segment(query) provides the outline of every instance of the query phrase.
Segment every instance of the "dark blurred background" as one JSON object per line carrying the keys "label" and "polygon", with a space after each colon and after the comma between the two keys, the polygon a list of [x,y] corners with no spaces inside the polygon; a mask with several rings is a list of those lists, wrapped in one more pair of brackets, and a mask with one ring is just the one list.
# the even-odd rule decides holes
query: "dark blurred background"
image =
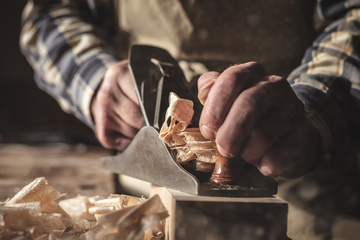
{"label": "dark blurred background", "polygon": [[26,2],[25,0],[17,0],[15,1],[0,1],[0,8],[2,12],[0,15],[1,32],[0,45],[1,58],[0,63],[0,143],[22,142],[23,143],[43,143],[60,142],[73,143],[98,144],[91,130],[79,121],[73,116],[62,111],[57,102],[44,92],[38,89],[33,78],[33,71],[19,50],[19,37],[21,25],[21,14]]}

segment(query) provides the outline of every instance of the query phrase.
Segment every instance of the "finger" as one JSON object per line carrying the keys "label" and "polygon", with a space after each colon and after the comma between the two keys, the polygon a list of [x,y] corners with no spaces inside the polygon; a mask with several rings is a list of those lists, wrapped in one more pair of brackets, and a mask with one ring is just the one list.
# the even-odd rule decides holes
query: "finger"
{"label": "finger", "polygon": [[115,80],[118,86],[127,97],[133,101],[133,102],[138,103],[138,99],[136,95],[135,87],[134,82],[128,68],[128,60],[124,60],[110,67],[106,74],[109,75],[104,77],[109,77]]}
{"label": "finger", "polygon": [[120,116],[115,112],[110,112],[106,120],[106,122],[104,122],[103,126],[107,126],[104,128],[119,132],[126,137],[131,138],[131,139],[134,138],[139,129],[133,127],[123,120],[122,116]]}
{"label": "finger", "polygon": [[99,115],[99,117],[95,119],[95,133],[99,141],[105,148],[109,148],[120,149],[124,146],[126,146],[136,134],[138,130],[132,127],[127,124],[120,118],[115,118],[109,114],[102,114],[104,115]]}
{"label": "finger", "polygon": [[263,175],[272,177],[283,176],[293,168],[297,165],[298,159],[306,159],[304,152],[299,149],[291,147],[295,144],[292,138],[288,136],[275,148],[270,151],[265,155],[262,158],[260,162],[257,166],[259,170]]}
{"label": "finger", "polygon": [[109,149],[115,149],[121,152],[121,151],[125,150],[130,143],[131,143],[132,139],[125,137],[120,133],[117,131],[107,129],[103,136],[106,138],[98,138],[100,143],[106,148]]}
{"label": "finger", "polygon": [[[107,81],[104,80],[100,87],[98,92],[93,102],[92,110],[94,117],[98,114],[101,114],[105,119],[107,118],[106,114],[111,114],[112,117],[116,118],[120,118],[133,128],[140,129],[144,124],[144,120],[139,105],[130,99],[120,87],[116,83],[115,78],[113,78],[112,74],[116,73],[117,69],[112,67],[107,73],[105,77]],[[115,116],[113,112],[117,114]]]}
{"label": "finger", "polygon": [[139,101],[137,96],[136,93],[135,86],[132,78],[130,75],[118,81],[120,89],[122,89],[122,90],[127,97],[132,100],[132,101],[138,105],[139,105]]}
{"label": "finger", "polygon": [[203,105],[205,104],[207,98],[210,91],[216,80],[220,74],[221,73],[215,72],[208,72],[200,77],[198,81],[198,98]]}
{"label": "finger", "polygon": [[291,178],[299,177],[308,172],[311,168],[315,160],[318,136],[316,130],[312,129],[314,126],[307,126],[302,124],[297,126],[293,131],[286,135],[271,149],[263,156],[257,166],[259,170],[263,175],[275,177],[280,176]]}
{"label": "finger", "polygon": [[251,164],[256,165],[259,163],[261,158],[283,137],[290,131],[292,130],[292,126],[295,118],[296,118],[295,114],[290,113],[288,110],[279,107],[272,111],[271,111],[260,120],[257,123],[247,139],[241,151],[240,149],[240,155],[242,159]]}
{"label": "finger", "polygon": [[140,108],[139,105],[134,102],[122,93],[123,94],[118,94],[118,97],[113,101],[115,101],[113,109],[115,114],[116,114],[116,117],[121,119],[127,124],[132,127],[136,129],[141,129],[144,125],[144,119]]}
{"label": "finger", "polygon": [[223,124],[219,129],[216,140],[220,154],[226,157],[233,157],[237,155],[244,145],[246,140],[258,122],[283,101],[284,97],[284,89],[286,89],[288,84],[285,80],[280,77],[271,77],[268,81],[259,83],[259,84],[242,92],[237,98],[233,104]]}
{"label": "finger", "polygon": [[200,121],[201,131],[206,138],[215,138],[215,133],[223,123],[233,103],[240,93],[250,86],[263,79],[266,72],[258,63],[247,63],[236,66],[233,66],[227,69],[219,76],[208,94],[208,96],[201,115]]}
{"label": "finger", "polygon": [[118,131],[110,128],[95,128],[95,133],[101,145],[108,149],[116,149],[120,151],[126,148],[131,141],[133,139],[126,137]]}

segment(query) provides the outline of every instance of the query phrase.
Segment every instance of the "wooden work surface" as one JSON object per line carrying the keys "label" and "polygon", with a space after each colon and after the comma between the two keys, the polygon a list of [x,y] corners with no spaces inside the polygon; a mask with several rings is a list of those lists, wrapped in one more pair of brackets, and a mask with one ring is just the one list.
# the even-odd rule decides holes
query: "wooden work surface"
{"label": "wooden work surface", "polygon": [[107,150],[99,147],[91,147],[83,145],[70,146],[70,145],[61,144],[46,146],[32,146],[16,144],[2,145],[0,147],[0,201],[4,201],[9,197],[11,197],[23,187],[38,177],[45,177],[50,185],[58,191],[67,194],[64,198],[70,198],[80,194],[88,196],[93,196],[97,195],[106,197],[114,191],[113,174],[100,168],[99,163],[100,158],[110,154]]}
{"label": "wooden work surface", "polygon": [[199,196],[192,195],[158,186],[153,185],[151,191],[151,195],[159,195],[170,216],[164,220],[164,224],[165,240],[190,239],[215,239],[219,240],[242,239],[262,240],[273,239],[287,239],[286,235],[287,223],[287,203],[275,197],[260,197],[256,198],[246,197],[221,197]]}

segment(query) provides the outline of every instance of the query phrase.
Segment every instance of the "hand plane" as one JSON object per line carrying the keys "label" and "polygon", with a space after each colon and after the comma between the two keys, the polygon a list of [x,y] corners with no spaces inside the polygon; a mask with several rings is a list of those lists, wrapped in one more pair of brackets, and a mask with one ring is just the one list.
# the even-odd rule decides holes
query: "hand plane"
{"label": "hand plane", "polygon": [[[183,73],[176,60],[164,49],[145,45],[133,45],[130,51],[129,60],[129,68],[135,84],[137,94],[146,125],[137,134],[126,150],[115,156],[108,156],[101,159],[101,166],[106,169],[115,173],[122,174],[172,189],[195,195],[237,197],[268,197],[277,193],[277,183],[271,178],[263,176],[257,169],[240,159],[236,159],[238,171],[237,181],[231,184],[219,184],[213,181],[206,174],[186,169],[177,162],[167,146],[159,137],[159,130],[165,119],[166,110],[169,104],[168,99],[170,92],[175,92],[179,97],[192,100],[194,104],[194,117],[189,127],[197,127],[199,121],[202,105],[190,89]],[[212,177],[221,174],[222,169],[218,168]]]}

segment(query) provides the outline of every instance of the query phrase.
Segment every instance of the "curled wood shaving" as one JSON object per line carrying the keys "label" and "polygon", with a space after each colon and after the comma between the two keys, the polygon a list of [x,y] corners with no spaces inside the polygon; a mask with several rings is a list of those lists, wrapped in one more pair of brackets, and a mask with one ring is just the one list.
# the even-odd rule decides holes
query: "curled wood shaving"
{"label": "curled wood shaving", "polygon": [[194,113],[193,106],[193,102],[189,100],[179,98],[175,93],[171,92],[169,98],[169,102],[170,104],[167,110],[165,120],[162,127],[160,131],[160,138],[165,142],[171,147],[184,143],[181,138],[177,138],[177,133],[181,132],[185,130],[189,124],[192,118]]}

